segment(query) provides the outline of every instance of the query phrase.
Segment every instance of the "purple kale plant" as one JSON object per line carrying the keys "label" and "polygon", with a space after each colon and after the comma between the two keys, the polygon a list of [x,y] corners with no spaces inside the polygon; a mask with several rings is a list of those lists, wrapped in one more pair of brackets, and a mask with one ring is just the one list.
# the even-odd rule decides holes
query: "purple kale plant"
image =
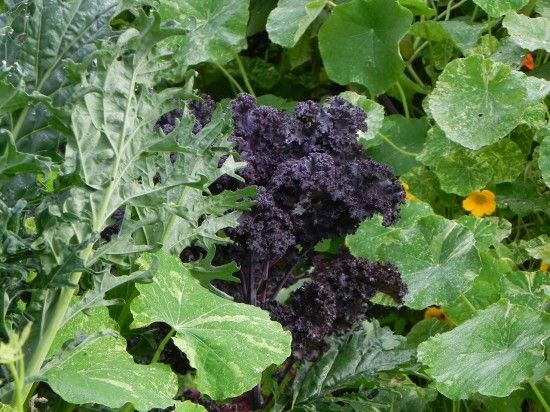
{"label": "purple kale plant", "polygon": [[[230,105],[235,126],[232,139],[241,158],[248,164],[240,173],[246,183],[258,186],[257,205],[241,218],[239,226],[228,231],[234,243],[228,250],[229,255],[240,264],[241,290],[225,288],[238,299],[270,310],[272,316],[293,333],[293,354],[296,359],[314,359],[326,349],[325,339],[328,335],[345,333],[357,322],[368,315],[369,300],[380,290],[400,301],[405,293],[405,287],[398,273],[391,265],[374,263],[354,258],[344,251],[329,263],[317,257],[313,248],[323,239],[340,238],[355,231],[360,222],[380,213],[386,226],[398,219],[398,207],[404,200],[404,193],[401,185],[388,167],[369,159],[357,139],[357,132],[366,128],[365,113],[340,97],[330,98],[324,106],[312,101],[298,103],[292,116],[271,107],[258,106],[254,97],[242,93]],[[274,300],[281,289],[304,277],[312,279],[293,292],[285,305]],[[229,189],[237,183],[228,179],[219,182],[215,190]]]}
{"label": "purple kale plant", "polygon": [[[271,316],[293,333],[293,359],[316,359],[326,348],[325,337],[345,333],[356,323],[369,315],[370,300],[378,291],[385,292],[400,302],[406,290],[397,271],[391,265],[354,258],[344,250],[330,260],[316,255],[315,247],[322,239],[341,238],[355,231],[360,222],[377,214],[381,215],[386,226],[398,220],[398,208],[404,200],[404,189],[388,167],[370,159],[357,141],[357,132],[366,129],[366,117],[363,111],[339,97],[329,98],[324,106],[312,101],[300,102],[291,115],[271,107],[258,106],[255,98],[243,93],[230,103],[234,124],[232,137],[238,157],[248,165],[239,172],[245,183],[225,175],[210,188],[214,193],[250,185],[258,186],[257,204],[241,217],[238,226],[227,231],[234,244],[220,250],[217,257],[219,261],[236,260],[240,267],[240,285],[217,283],[218,287],[241,301],[264,307],[270,311]],[[202,101],[192,101],[189,106],[196,118],[194,132],[198,132],[209,120],[215,105],[211,98],[204,95]],[[166,133],[170,133],[183,112],[176,110],[163,116],[156,125]],[[309,280],[293,292],[286,303],[279,303],[275,299],[282,288],[287,287],[303,278]],[[182,259],[197,258],[197,253],[190,250],[182,252]]]}

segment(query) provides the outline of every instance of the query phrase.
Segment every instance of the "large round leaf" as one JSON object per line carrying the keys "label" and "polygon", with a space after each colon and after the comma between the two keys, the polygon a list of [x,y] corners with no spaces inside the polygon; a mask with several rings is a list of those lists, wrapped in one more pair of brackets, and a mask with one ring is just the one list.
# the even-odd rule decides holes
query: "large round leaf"
{"label": "large round leaf", "polygon": [[499,17],[511,11],[516,11],[526,5],[530,0],[472,0],[480,7],[491,17]]}
{"label": "large round leaf", "polygon": [[428,367],[428,372],[436,381],[435,385],[440,392],[451,399],[464,399],[477,392],[483,395],[502,397],[510,394],[521,382],[533,376],[535,368],[544,361],[544,348],[541,342],[550,335],[550,316],[523,306],[514,305],[504,301],[495,304],[480,312],[476,316],[449,332],[438,335],[419,345],[417,358]]}
{"label": "large round leaf", "polygon": [[293,47],[311,24],[321,12],[325,6],[328,0],[280,0],[275,8],[268,17],[266,28],[272,41],[284,47],[289,48]]}
{"label": "large round leaf", "polygon": [[530,50],[544,49],[550,53],[550,18],[544,17],[531,18],[511,11],[504,19],[502,24],[508,31],[512,40],[524,48]]}
{"label": "large round leaf", "polygon": [[331,15],[319,31],[319,47],[328,76],[333,80],[341,84],[358,83],[365,85],[373,95],[377,95],[391,87],[398,79],[402,72],[404,65],[399,52],[399,41],[406,35],[412,20],[412,14],[394,0],[353,0],[348,3],[342,4],[335,7]]}
{"label": "large round leaf", "polygon": [[145,411],[155,408],[165,408],[170,406],[174,403],[173,398],[177,393],[178,387],[176,375],[171,371],[169,366],[163,364],[143,365],[135,363],[130,354],[126,352],[126,343],[124,339],[109,335],[104,335],[89,338],[69,352],[61,354],[59,358],[46,365],[46,369],[42,373],[50,387],[66,401],[74,404],[97,403],[113,408],[122,407],[125,403],[131,402],[137,410]]}
{"label": "large round leaf", "polygon": [[494,143],[505,136],[524,120],[524,112],[531,104],[526,87],[527,83],[523,74],[513,73],[510,67],[503,64],[496,63],[479,55],[473,55],[463,59],[457,59],[448,64],[444,71],[440,76],[435,88],[429,99],[429,108],[435,120],[449,139],[471,149],[478,149],[489,144]]}
{"label": "large round leaf", "polygon": [[150,265],[154,255],[159,258],[159,268],[152,283],[135,285],[141,294],[132,301],[131,308],[134,318],[133,327],[142,327],[154,322],[165,322],[175,329],[174,343],[186,354],[192,366],[197,369],[196,380],[198,390],[214,399],[221,400],[239,395],[250,389],[260,382],[262,371],[272,364],[281,364],[290,354],[291,337],[279,324],[270,320],[268,313],[254,306],[234,302],[216,295],[202,286],[181,263],[178,258],[160,252],[155,255],[148,254],[139,259],[144,266]]}

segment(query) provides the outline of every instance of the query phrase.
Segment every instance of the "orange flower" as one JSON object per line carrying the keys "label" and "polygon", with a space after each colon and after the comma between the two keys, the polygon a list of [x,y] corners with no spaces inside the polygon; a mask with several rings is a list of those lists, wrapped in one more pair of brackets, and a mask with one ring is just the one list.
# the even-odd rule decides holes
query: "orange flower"
{"label": "orange flower", "polygon": [[485,215],[490,215],[494,213],[496,209],[496,201],[495,194],[488,190],[482,190],[480,191],[476,191],[471,193],[468,197],[463,200],[462,204],[464,209],[472,214],[477,217],[482,217]]}
{"label": "orange flower", "polygon": [[401,184],[405,192],[405,199],[409,201],[411,200],[415,200],[417,198],[413,194],[409,192],[409,186],[407,183],[403,182]]}
{"label": "orange flower", "polygon": [[522,66],[529,70],[533,70],[535,67],[534,58],[532,54],[531,53],[527,53],[524,58],[523,63],[522,61]]}
{"label": "orange flower", "polygon": [[436,318],[437,319],[445,323],[450,326],[454,325],[453,324],[451,320],[447,317],[443,309],[442,308],[434,307],[430,307],[425,311],[424,315],[424,319]]}
{"label": "orange flower", "polygon": [[548,272],[550,269],[550,264],[546,263],[543,261],[541,261],[540,266],[540,271]]}

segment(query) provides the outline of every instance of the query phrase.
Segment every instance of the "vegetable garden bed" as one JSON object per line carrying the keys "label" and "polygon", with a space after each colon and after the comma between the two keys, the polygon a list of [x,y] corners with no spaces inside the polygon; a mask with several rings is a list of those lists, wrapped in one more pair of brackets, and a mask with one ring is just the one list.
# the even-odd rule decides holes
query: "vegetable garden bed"
{"label": "vegetable garden bed", "polygon": [[43,411],[259,411],[282,412],[550,411],[548,347],[550,332],[550,134],[548,103],[550,88],[550,4],[549,0],[67,0],[2,0],[0,12],[0,412]]}

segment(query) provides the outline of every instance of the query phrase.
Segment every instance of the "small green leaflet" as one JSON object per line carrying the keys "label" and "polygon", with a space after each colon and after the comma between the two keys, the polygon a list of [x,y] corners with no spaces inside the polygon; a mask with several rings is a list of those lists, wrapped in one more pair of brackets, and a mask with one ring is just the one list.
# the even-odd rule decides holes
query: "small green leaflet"
{"label": "small green leaflet", "polygon": [[177,394],[178,386],[176,375],[171,371],[169,366],[163,364],[143,365],[135,363],[131,355],[126,352],[126,342],[123,338],[106,334],[99,334],[87,338],[75,347],[68,350],[46,365],[41,373],[46,379],[49,386],[66,401],[74,404],[97,403],[113,408],[119,408],[130,401],[136,409],[146,411],[155,408],[165,408],[174,404],[173,398]]}
{"label": "small green leaflet", "polygon": [[548,315],[523,306],[515,305],[505,301],[501,301],[480,312],[474,317],[449,332],[434,336],[418,346],[418,359],[428,367],[428,372],[435,380],[437,389],[446,396],[452,399],[465,399],[475,393],[490,396],[505,397],[516,389],[524,380],[532,377],[536,367],[544,361],[544,349],[543,342],[550,334],[550,319]]}
{"label": "small green leaflet", "polygon": [[511,11],[516,11],[526,5],[530,0],[472,0],[481,8],[491,17],[497,18]]}
{"label": "small green leaflet", "polygon": [[174,412],[207,412],[207,410],[201,405],[194,403],[190,401],[185,401],[183,402],[177,402],[175,408]]}
{"label": "small green leaflet", "polygon": [[174,52],[174,57],[181,65],[186,66],[208,61],[220,64],[226,63],[234,58],[235,54],[246,47],[246,26],[248,19],[248,2],[237,0],[164,0],[160,3],[159,12],[163,20],[173,20],[189,32],[185,35],[172,37],[164,41],[164,45]]}
{"label": "small green leaflet", "polygon": [[550,53],[550,18],[542,17],[531,18],[524,15],[511,12],[504,17],[502,24],[508,31],[512,40],[522,47],[529,50],[534,50],[543,49]]}
{"label": "small green leaflet", "polygon": [[174,343],[187,355],[192,366],[197,369],[196,380],[198,390],[214,399],[221,400],[239,395],[250,389],[260,381],[262,371],[272,364],[281,364],[290,354],[291,333],[283,331],[279,324],[270,320],[268,313],[256,307],[231,301],[220,297],[203,288],[200,283],[181,263],[178,258],[159,252],[155,254],[144,254],[138,261],[145,267],[150,265],[154,256],[159,258],[159,268],[152,283],[135,285],[141,294],[131,302],[131,308],[134,318],[133,327],[142,327],[158,321],[166,322],[175,329]]}
{"label": "small green leaflet", "polygon": [[[514,71],[507,65],[496,63],[479,55],[472,55],[463,59],[457,59],[449,63],[439,78],[435,88],[429,98],[428,105],[434,119],[449,139],[461,145],[471,149],[477,149],[496,142],[504,137],[523,121],[528,107],[537,102],[529,95],[531,86],[525,75]],[[545,97],[536,95],[539,99]]]}
{"label": "small green leaflet", "polygon": [[275,8],[268,17],[266,28],[272,41],[284,47],[289,48],[294,46],[305,32],[309,26],[317,17],[321,12],[325,6],[328,0],[280,0]]}
{"label": "small green leaflet", "polygon": [[337,6],[319,31],[319,48],[328,76],[339,84],[359,83],[367,87],[372,95],[378,95],[392,86],[399,78],[403,71],[404,65],[399,52],[399,42],[406,34],[412,22],[412,14],[405,8],[399,5],[396,0],[354,0]]}
{"label": "small green leaflet", "polygon": [[383,226],[379,217],[363,222],[355,234],[347,237],[346,242],[353,256],[392,262],[397,266],[408,288],[408,292],[405,298],[405,305],[415,309],[422,309],[431,305],[442,305],[451,302],[471,287],[472,282],[481,269],[481,261],[476,247],[473,233],[456,222],[446,219],[427,210],[420,201],[411,201],[402,208],[403,219],[394,226],[387,228]]}

